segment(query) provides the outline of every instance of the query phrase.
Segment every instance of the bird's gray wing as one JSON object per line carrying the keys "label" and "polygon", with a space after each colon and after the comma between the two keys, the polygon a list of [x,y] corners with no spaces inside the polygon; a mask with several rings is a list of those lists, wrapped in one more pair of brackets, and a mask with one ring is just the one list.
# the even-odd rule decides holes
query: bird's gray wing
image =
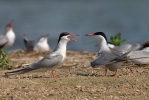
{"label": "bird's gray wing", "polygon": [[118,56],[115,55],[111,53],[100,53],[98,57],[94,60],[91,62],[91,66],[94,68],[95,67],[102,66],[113,63],[115,62],[114,58],[115,60]]}
{"label": "bird's gray wing", "polygon": [[125,45],[115,46],[114,49],[121,51],[127,50],[131,48],[131,44],[123,44]]}
{"label": "bird's gray wing", "polygon": [[3,48],[8,42],[8,38],[6,36],[2,35],[0,35],[0,48]]}
{"label": "bird's gray wing", "polygon": [[128,61],[138,63],[144,64],[148,64],[149,62],[149,52],[148,51],[144,51],[138,50],[139,51],[134,51],[130,52],[127,56],[128,56]]}
{"label": "bird's gray wing", "polygon": [[29,68],[35,69],[42,68],[51,68],[58,64],[62,61],[63,57],[62,55],[55,55],[53,56],[47,56],[38,62],[34,63],[29,66]]}
{"label": "bird's gray wing", "polygon": [[[124,45],[116,46],[112,49],[119,51],[120,52],[121,52],[125,53],[131,51],[129,50],[133,51],[131,50],[136,50],[142,47],[141,46],[140,44],[122,44]],[[111,48],[110,47],[110,49],[111,49]]]}
{"label": "bird's gray wing", "polygon": [[5,74],[7,78],[10,74],[11,75],[21,74],[29,72],[36,70],[35,71],[38,69],[42,68],[49,69],[53,67],[61,62],[63,58],[61,55],[56,55],[54,56],[47,56],[38,62],[34,63],[33,62],[30,66],[29,64],[29,67],[22,69],[10,72],[6,72]]}

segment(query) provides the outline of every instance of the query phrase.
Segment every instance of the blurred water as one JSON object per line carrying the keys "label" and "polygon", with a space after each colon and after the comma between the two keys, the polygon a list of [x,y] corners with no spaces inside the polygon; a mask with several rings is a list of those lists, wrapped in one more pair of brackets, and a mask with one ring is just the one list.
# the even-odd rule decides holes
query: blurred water
{"label": "blurred water", "polygon": [[68,0],[4,0],[0,0],[0,33],[3,34],[5,25],[12,21],[14,25],[14,30],[17,36],[15,43],[9,50],[19,49],[20,48],[24,48],[24,46],[22,37],[25,33],[29,37],[36,40],[42,35],[45,34],[50,33],[49,38],[49,43],[52,49],[54,49],[56,45],[59,34],[66,31],[72,33],[76,33],[82,36],[75,38],[79,41],[76,43],[71,42],[67,45],[69,50],[84,51],[96,51],[99,49],[93,45],[98,43],[96,39],[92,37],[85,37],[84,34],[96,32],[101,31],[105,32],[108,38],[115,35],[116,33],[121,32],[122,34],[122,38],[128,40],[124,43],[139,43],[149,39],[149,5],[148,7],[149,1],[147,0],[109,0],[74,0],[76,1]]}

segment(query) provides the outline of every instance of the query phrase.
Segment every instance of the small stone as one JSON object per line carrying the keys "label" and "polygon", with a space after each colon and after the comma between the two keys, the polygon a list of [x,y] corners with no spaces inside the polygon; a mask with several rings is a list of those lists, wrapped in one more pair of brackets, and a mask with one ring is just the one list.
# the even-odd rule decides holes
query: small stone
{"label": "small stone", "polygon": [[77,85],[76,88],[81,88],[82,86],[81,85]]}
{"label": "small stone", "polygon": [[136,90],[136,92],[139,92],[141,90]]}

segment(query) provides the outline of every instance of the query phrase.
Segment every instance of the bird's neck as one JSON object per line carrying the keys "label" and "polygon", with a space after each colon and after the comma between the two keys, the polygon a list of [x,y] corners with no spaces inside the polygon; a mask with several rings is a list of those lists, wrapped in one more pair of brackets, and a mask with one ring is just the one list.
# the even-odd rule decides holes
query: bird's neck
{"label": "bird's neck", "polygon": [[43,42],[43,43],[47,43],[47,39],[46,38]]}
{"label": "bird's neck", "polygon": [[106,41],[104,40],[99,40],[99,51],[103,51],[101,52],[106,51],[104,52],[110,51],[110,50],[108,46]]}
{"label": "bird's neck", "polygon": [[14,35],[13,29],[8,29],[10,30],[6,31],[5,35],[10,39],[13,38],[15,38],[15,33]]}
{"label": "bird's neck", "polygon": [[12,45],[14,43],[15,39],[15,32],[14,34],[13,29],[9,29],[5,34],[9,41],[9,43],[7,44]]}
{"label": "bird's neck", "polygon": [[60,40],[57,46],[54,51],[59,51],[59,53],[61,53],[64,57],[66,55],[66,51],[67,43],[69,41],[64,40]]}

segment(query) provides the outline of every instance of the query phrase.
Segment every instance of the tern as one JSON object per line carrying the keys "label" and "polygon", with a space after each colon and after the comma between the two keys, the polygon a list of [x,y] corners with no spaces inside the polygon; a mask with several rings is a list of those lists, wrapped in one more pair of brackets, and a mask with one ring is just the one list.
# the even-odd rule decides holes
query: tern
{"label": "tern", "polygon": [[149,64],[149,51],[142,49],[144,50],[136,50],[129,53],[128,54],[125,60],[124,61],[132,62],[142,64]]}
{"label": "tern", "polygon": [[[137,44],[123,44],[119,46],[116,46],[111,43],[112,42],[107,42],[109,48],[112,50],[118,51],[124,54],[130,51],[131,49],[132,51],[139,50],[146,50],[147,51],[148,50],[147,47],[141,44],[135,43]],[[98,46],[100,45],[95,45]]]}
{"label": "tern", "polygon": [[123,53],[122,53],[118,51],[111,50],[108,46],[107,39],[106,35],[102,32],[98,32],[94,33],[85,35],[88,36],[95,36],[99,42],[98,45],[99,43],[99,48],[98,57],[94,60],[91,62],[91,66],[94,68],[99,67],[103,67],[104,65],[106,69],[105,72],[105,77],[107,73],[108,68],[110,71],[114,71],[116,72],[112,75],[115,76],[116,76],[117,70],[118,69],[122,67],[122,62],[116,62],[113,60],[118,59],[123,59],[120,57],[123,57]]}
{"label": "tern", "polygon": [[137,50],[142,51],[142,50],[145,51],[149,51],[149,40],[143,43],[127,44],[124,44],[119,46],[115,46],[112,44],[108,42],[108,44],[109,48],[120,51],[120,52],[125,53],[129,52],[130,50],[135,51]]}
{"label": "tern", "polygon": [[0,49],[4,49],[9,47],[13,45],[15,40],[15,34],[13,30],[13,27],[12,22],[10,23],[7,25],[6,24],[5,33],[4,35],[0,35]]}
{"label": "tern", "polygon": [[48,43],[48,35],[49,34],[45,35],[40,38],[39,39],[38,41],[35,45],[33,49],[35,51],[50,51],[50,47]]}
{"label": "tern", "polygon": [[114,76],[116,75],[117,71],[117,69],[122,67],[122,62],[125,61],[131,62],[144,64],[148,64],[149,62],[149,53],[148,49],[149,43],[148,41],[143,43],[144,44],[126,44],[119,46],[110,46],[108,42],[107,43],[107,38],[105,34],[102,32],[97,32],[92,34],[88,34],[85,36],[95,36],[95,38],[97,38],[99,42],[99,48],[98,57],[96,59],[91,62],[91,66],[94,68],[101,66],[105,66],[106,70],[105,71],[105,76],[107,73],[107,69],[109,69],[111,71],[115,71]]}
{"label": "tern", "polygon": [[114,47],[110,46],[109,45],[108,43],[109,48],[115,50],[117,50],[123,53],[123,54],[129,52],[130,50],[135,51],[148,51],[149,53],[149,43],[148,45],[149,41],[148,43],[146,42],[142,44],[137,43],[135,44],[125,44],[118,46],[112,46]]}
{"label": "tern", "polygon": [[66,47],[68,42],[71,41],[77,41],[76,39],[69,37],[72,36],[79,36],[76,34],[71,34],[67,32],[62,32],[59,37],[58,42],[56,47],[52,53],[44,57],[44,58],[37,62],[35,62],[29,65],[29,67],[19,70],[10,72],[6,72],[5,74],[7,78],[10,75],[14,75],[21,74],[29,72],[34,72],[34,71],[38,72],[43,71],[52,70],[51,73],[53,78],[56,78],[56,75],[55,77],[53,70],[54,72],[54,68],[62,62],[63,62],[66,57]]}
{"label": "tern", "polygon": [[30,39],[25,36],[24,37],[24,43],[27,51],[50,51],[50,47],[48,43],[48,34],[45,35],[40,37],[36,43],[35,41]]}

